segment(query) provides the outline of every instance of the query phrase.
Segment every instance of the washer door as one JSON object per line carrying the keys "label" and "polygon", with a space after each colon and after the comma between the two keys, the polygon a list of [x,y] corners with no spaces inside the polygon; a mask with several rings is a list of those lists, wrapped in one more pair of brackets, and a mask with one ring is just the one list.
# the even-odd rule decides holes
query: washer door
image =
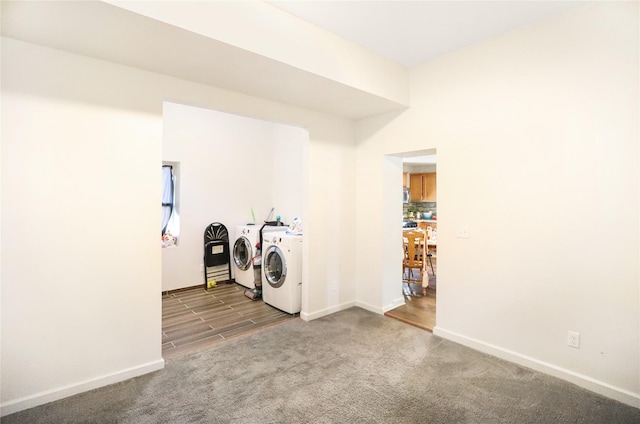
{"label": "washer door", "polygon": [[286,276],[286,263],[282,250],[277,246],[270,246],[264,256],[263,254],[263,263],[264,273],[267,280],[271,287],[278,288],[285,282]]}
{"label": "washer door", "polygon": [[233,252],[233,259],[236,265],[240,270],[245,271],[250,267],[252,258],[252,247],[249,241],[246,237],[241,237],[236,240],[234,245]]}

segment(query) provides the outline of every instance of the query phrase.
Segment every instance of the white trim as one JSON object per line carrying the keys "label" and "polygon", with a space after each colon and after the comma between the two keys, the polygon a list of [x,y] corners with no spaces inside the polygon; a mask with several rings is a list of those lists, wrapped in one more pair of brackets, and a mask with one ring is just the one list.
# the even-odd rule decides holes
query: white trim
{"label": "white trim", "polygon": [[384,314],[384,310],[381,307],[362,302],[357,301],[356,303],[355,301],[355,306],[377,314],[382,315]]}
{"label": "white trim", "polygon": [[126,380],[164,368],[165,362],[163,358],[159,360],[124,370],[94,379],[49,390],[22,398],[4,403],[0,405],[0,416],[4,416],[68,397],[91,390]]}
{"label": "white trim", "polygon": [[388,311],[396,308],[396,307],[404,305],[405,303],[404,297],[398,297],[392,301],[392,303],[388,305],[383,307],[372,305],[367,303],[359,302],[355,302],[355,306],[356,306],[369,311],[380,315],[384,315]]}
{"label": "white trim", "polygon": [[636,393],[617,387],[582,374],[577,373],[531,357],[471,338],[465,336],[436,326],[433,330],[434,335],[447,339],[471,348],[497,357],[564,380],[591,391],[634,407],[640,408],[640,394]]}
{"label": "white trim", "polygon": [[341,311],[353,307],[358,307],[383,316],[386,311],[393,309],[398,306],[405,304],[403,296],[393,300],[393,304],[383,307],[373,305],[359,301],[345,303],[313,313],[307,313],[303,312],[300,314],[300,318],[305,321],[309,321],[315,319]]}
{"label": "white trim", "polygon": [[393,300],[391,304],[383,308],[383,313],[385,313],[400,306],[405,305],[405,302],[404,295]]}
{"label": "white trim", "polygon": [[303,321],[308,321],[320,318],[340,311],[345,310],[354,306],[357,306],[355,302],[348,302],[328,308],[312,313],[301,312],[300,317]]}

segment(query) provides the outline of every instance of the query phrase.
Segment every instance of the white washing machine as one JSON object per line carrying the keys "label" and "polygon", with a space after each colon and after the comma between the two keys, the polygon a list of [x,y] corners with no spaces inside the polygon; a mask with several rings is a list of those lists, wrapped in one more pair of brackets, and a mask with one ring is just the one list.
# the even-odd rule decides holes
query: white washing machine
{"label": "white washing machine", "polygon": [[[233,264],[235,281],[240,284],[250,289],[255,288],[255,280],[253,259],[256,254],[256,245],[260,240],[259,236],[262,225],[246,224],[248,225],[241,225],[236,228],[236,235],[232,251],[232,260]],[[276,231],[280,232],[283,231],[283,227],[271,226],[264,226],[263,230],[263,234]],[[257,278],[261,278],[258,274]]]}
{"label": "white washing machine", "polygon": [[274,307],[291,314],[299,313],[301,309],[302,267],[302,235],[295,235],[284,232],[276,232],[263,235],[262,268],[262,289],[264,302]]}

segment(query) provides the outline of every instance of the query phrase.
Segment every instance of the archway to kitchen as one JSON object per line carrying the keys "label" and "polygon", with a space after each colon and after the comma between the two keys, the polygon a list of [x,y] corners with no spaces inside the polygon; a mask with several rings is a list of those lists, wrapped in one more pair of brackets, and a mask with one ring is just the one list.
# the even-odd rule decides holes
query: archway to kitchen
{"label": "archway to kitchen", "polygon": [[[427,241],[425,248],[429,255],[423,256],[424,264],[423,270],[405,270],[399,265],[398,278],[385,283],[394,287],[385,287],[385,291],[394,290],[394,305],[399,305],[385,312],[385,315],[432,332],[436,322],[437,294],[437,184],[437,157],[435,148],[418,151],[406,152],[386,157],[392,166],[385,167],[385,179],[391,178],[388,203],[394,204],[393,211],[402,211],[402,227],[398,224],[399,219],[388,223],[389,228],[397,228],[398,236],[406,240],[403,234],[408,231],[417,230],[424,233]],[[397,197],[394,192],[402,191],[401,209],[396,207]],[[398,184],[400,170],[402,174],[402,185]],[[409,281],[410,272],[416,281]]]}

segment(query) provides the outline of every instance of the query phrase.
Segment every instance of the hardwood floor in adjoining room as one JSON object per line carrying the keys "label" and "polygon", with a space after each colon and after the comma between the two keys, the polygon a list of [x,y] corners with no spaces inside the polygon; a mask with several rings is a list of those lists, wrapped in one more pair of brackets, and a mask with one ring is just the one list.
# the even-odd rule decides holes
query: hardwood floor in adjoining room
{"label": "hardwood floor in adjoining room", "polygon": [[436,322],[436,287],[437,261],[434,256],[432,259],[434,270],[436,274],[432,274],[431,269],[429,269],[429,278],[430,284],[426,296],[422,295],[422,289],[420,285],[412,284],[409,288],[406,283],[403,283],[403,289],[405,304],[386,312],[385,315],[412,325],[432,332]]}
{"label": "hardwood floor in adjoining room", "polygon": [[391,310],[385,313],[386,316],[397,319],[406,323],[432,332],[435,325],[436,299],[436,291],[428,288],[426,297],[421,294],[410,295],[404,294],[405,304]]}
{"label": "hardwood floor in adjoining room", "polygon": [[235,283],[227,284],[223,283],[207,291],[201,286],[164,293],[162,297],[162,353],[165,360],[179,355],[204,349],[229,339],[249,334],[298,317],[291,315],[272,307],[261,300],[254,301],[244,296],[245,287]]}

